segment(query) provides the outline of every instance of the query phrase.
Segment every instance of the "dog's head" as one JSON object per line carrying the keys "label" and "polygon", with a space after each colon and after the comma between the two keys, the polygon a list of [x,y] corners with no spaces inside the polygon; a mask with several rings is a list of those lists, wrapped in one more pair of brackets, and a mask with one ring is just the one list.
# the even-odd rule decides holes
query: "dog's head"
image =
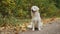
{"label": "dog's head", "polygon": [[32,12],[36,12],[40,10],[39,9],[37,6],[32,6],[31,9]]}

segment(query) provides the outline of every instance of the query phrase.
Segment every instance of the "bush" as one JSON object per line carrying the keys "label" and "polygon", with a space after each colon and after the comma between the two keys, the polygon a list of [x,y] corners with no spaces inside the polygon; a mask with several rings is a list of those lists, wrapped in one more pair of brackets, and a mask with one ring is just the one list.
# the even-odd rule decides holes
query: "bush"
{"label": "bush", "polygon": [[[10,23],[14,23],[14,24],[18,22],[20,23],[20,21],[18,20],[22,19],[27,19],[31,18],[30,12],[31,10],[31,6],[35,5],[39,7],[40,9],[41,17],[44,18],[50,18],[56,16],[58,17],[60,14],[56,14],[59,13],[60,9],[58,12],[58,8],[59,6],[60,8],[59,3],[58,1],[60,0],[1,0],[0,3],[0,21],[1,25],[3,23],[8,23],[6,24]],[[20,19],[18,19],[18,18],[19,18]]]}

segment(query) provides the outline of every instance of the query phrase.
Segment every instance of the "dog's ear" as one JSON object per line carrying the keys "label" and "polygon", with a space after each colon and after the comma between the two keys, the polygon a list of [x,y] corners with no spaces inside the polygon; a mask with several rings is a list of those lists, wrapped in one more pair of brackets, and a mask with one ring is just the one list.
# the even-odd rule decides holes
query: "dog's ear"
{"label": "dog's ear", "polygon": [[33,14],[31,10],[31,17],[33,17]]}

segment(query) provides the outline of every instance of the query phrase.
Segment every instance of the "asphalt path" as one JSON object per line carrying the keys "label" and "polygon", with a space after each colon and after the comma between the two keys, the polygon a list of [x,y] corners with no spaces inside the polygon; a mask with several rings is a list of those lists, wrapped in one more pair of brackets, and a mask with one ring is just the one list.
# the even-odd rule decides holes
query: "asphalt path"
{"label": "asphalt path", "polygon": [[31,31],[21,32],[18,34],[60,34],[60,19],[57,20],[47,24],[43,27],[41,31],[36,30],[38,31]]}

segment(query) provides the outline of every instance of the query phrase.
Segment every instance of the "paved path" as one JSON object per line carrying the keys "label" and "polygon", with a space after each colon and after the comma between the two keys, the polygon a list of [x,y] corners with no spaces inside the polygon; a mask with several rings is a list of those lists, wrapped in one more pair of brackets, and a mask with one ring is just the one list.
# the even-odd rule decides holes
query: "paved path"
{"label": "paved path", "polygon": [[[8,31],[10,32],[7,31],[9,34],[60,34],[60,19],[58,20],[57,20],[53,22],[51,23],[53,24],[45,24],[47,25],[43,27],[41,31],[31,31],[31,30],[23,32],[14,33],[13,31]],[[0,31],[0,34],[6,34],[6,31],[1,31],[3,32]]]}
{"label": "paved path", "polygon": [[46,27],[45,25],[41,31],[31,31],[21,32],[18,34],[60,34],[60,20],[56,20],[58,21],[52,22],[52,24],[47,24]]}

